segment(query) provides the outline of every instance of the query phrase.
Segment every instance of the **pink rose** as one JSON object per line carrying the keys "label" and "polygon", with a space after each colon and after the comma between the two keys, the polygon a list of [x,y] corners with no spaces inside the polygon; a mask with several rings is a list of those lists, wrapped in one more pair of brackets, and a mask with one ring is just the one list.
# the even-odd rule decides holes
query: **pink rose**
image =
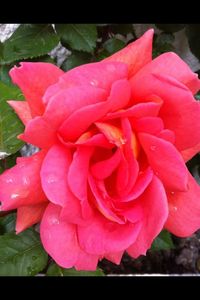
{"label": "pink rose", "polygon": [[43,246],[52,258],[61,266],[67,268],[74,267],[78,270],[95,270],[99,259],[106,258],[118,265],[125,250],[134,258],[146,253],[155,238],[164,227],[179,237],[187,237],[200,228],[200,188],[186,168],[185,163],[200,150],[200,106],[193,96],[200,88],[200,80],[175,53],[164,53],[152,61],[152,42],[153,30],[149,30],[142,37],[125,48],[101,62],[86,64],[65,73],[54,65],[47,63],[21,63],[21,67],[15,67],[9,72],[13,82],[20,87],[27,101],[8,101],[25,125],[25,131],[19,138],[42,149],[31,157],[18,158],[17,165],[0,175],[0,199],[3,211],[17,209],[17,218],[16,229],[17,233],[34,224],[41,221],[40,232]]}

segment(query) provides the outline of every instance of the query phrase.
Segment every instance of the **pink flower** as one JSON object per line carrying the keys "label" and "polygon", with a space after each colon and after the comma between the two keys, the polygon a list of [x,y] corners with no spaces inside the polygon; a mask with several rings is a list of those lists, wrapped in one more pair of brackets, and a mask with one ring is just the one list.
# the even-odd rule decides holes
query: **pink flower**
{"label": "pink flower", "polygon": [[25,131],[19,138],[40,148],[39,152],[31,157],[19,158],[15,166],[0,176],[0,198],[3,210],[17,209],[17,218],[16,229],[17,233],[34,224],[41,221],[40,231],[42,243],[49,254],[60,266],[67,268],[74,267],[78,270],[95,270],[99,259],[105,258],[118,264],[125,250],[134,258],[146,253],[156,237],[164,227],[177,236],[187,237],[200,228],[200,188],[186,168],[185,163],[200,150],[200,106],[193,96],[200,88],[200,80],[175,53],[164,53],[152,61],[152,42],[153,30],[149,30],[139,39],[120,51],[103,61],[80,66],[65,73],[52,64],[22,62],[20,67],[15,67],[9,72],[13,82],[20,87],[27,101],[8,101],[25,125]]}

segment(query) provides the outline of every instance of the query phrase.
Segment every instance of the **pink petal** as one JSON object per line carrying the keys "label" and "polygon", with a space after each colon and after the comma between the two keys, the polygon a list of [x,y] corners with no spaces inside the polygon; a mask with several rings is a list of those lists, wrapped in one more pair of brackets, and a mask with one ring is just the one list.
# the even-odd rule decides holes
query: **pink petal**
{"label": "pink petal", "polygon": [[46,201],[46,197],[42,189],[39,174],[41,166],[45,153],[43,152],[39,152],[30,157],[24,157],[23,159],[17,160],[17,165],[6,171],[0,176],[0,192],[1,210],[8,210],[15,209],[22,206],[32,205]]}
{"label": "pink petal", "polygon": [[122,251],[112,253],[108,253],[104,255],[105,258],[110,261],[118,265],[120,264],[122,257],[124,253],[123,249]]}
{"label": "pink petal", "polygon": [[96,180],[90,175],[88,179],[89,181],[90,187],[95,199],[94,200],[95,203],[99,211],[109,220],[116,222],[120,224],[124,224],[125,223],[123,219],[118,216],[115,212],[112,207],[112,198],[110,197],[109,196],[105,188],[104,182],[99,180]]}
{"label": "pink petal", "polygon": [[22,91],[30,107],[31,111],[33,117],[39,115],[41,115],[44,111],[44,106],[42,101],[42,97],[47,88],[51,85],[57,82],[59,78],[64,72],[54,65],[49,63],[42,63],[38,62],[34,63],[28,62],[22,62],[19,67],[15,67],[11,69],[10,73],[9,73],[14,83],[18,85]]}
{"label": "pink petal", "polygon": [[49,204],[46,209],[41,222],[40,229],[40,234],[42,243],[44,248],[47,252],[55,261],[60,266],[65,268],[69,268],[73,267],[77,260],[79,255],[80,248],[78,244],[77,236],[76,231],[76,225],[68,223],[60,220],[59,216],[61,209],[60,207],[54,204]]}
{"label": "pink petal", "polygon": [[60,126],[59,132],[65,140],[73,140],[77,138],[93,123],[105,116],[107,112],[119,109],[127,105],[130,99],[130,88],[129,84],[127,80],[119,80],[114,83],[111,89],[110,95],[107,100],[104,102],[86,106],[78,110],[71,114],[69,118],[65,121],[61,127]]}
{"label": "pink petal", "polygon": [[156,58],[148,64],[141,69],[141,71],[135,76],[142,78],[144,75],[152,73],[157,74],[161,74],[170,76],[187,86],[193,93],[194,95],[200,88],[200,80],[198,79],[198,75],[192,71],[188,65],[176,54],[172,52],[168,52],[161,55]]}
{"label": "pink petal", "polygon": [[135,41],[129,44],[128,46],[109,57],[104,60],[105,61],[117,61],[122,62],[128,64],[129,74],[129,76],[132,76],[137,72],[144,66],[152,60],[152,43],[154,31],[153,29],[149,29],[145,34]]}
{"label": "pink petal", "polygon": [[137,237],[141,227],[139,223],[131,224],[133,223],[119,224],[115,223],[108,220],[103,216],[97,213],[94,217],[90,225],[86,226],[78,226],[78,237],[81,248],[88,253],[99,255],[103,255],[106,253],[118,252],[123,250],[130,246],[134,242]]}
{"label": "pink petal", "polygon": [[142,227],[138,236],[136,240],[127,250],[128,254],[135,258],[136,258],[140,255],[145,255],[147,250],[151,247],[152,242],[162,229],[166,221],[168,214],[168,208],[167,199],[164,188],[162,184],[158,178],[155,175],[152,181],[149,186],[139,200],[142,205],[144,211],[144,215],[142,223]]}
{"label": "pink petal", "polygon": [[[68,186],[67,179],[69,169],[72,159],[69,149],[59,145],[54,145],[48,152],[44,159],[40,173],[41,177],[42,186],[45,193],[50,201],[63,207],[68,207],[68,209],[72,209],[76,204],[77,200],[71,192]],[[72,213],[73,215],[73,210]]]}
{"label": "pink petal", "polygon": [[141,144],[147,156],[149,163],[156,174],[164,184],[167,188],[178,190],[187,190],[188,173],[184,162],[181,155],[171,143],[154,136],[145,133],[141,133],[138,135]]}
{"label": "pink petal", "polygon": [[59,266],[66,268],[70,268],[74,266],[77,270],[86,270],[91,271],[96,269],[97,264],[99,256],[95,255],[92,255],[84,252],[80,247],[77,238],[76,230],[76,226],[65,221],[61,220],[60,215],[61,210],[59,206],[53,204],[49,204],[43,216],[40,228],[40,233],[42,242],[45,249],[49,254],[56,262]]}
{"label": "pink petal", "polygon": [[16,230],[16,232],[17,234],[21,232],[31,226],[39,222],[42,218],[44,212],[48,204],[48,202],[43,202],[45,203],[40,203],[35,205],[23,206],[19,207],[17,210]]}
{"label": "pink petal", "polygon": [[196,121],[199,119],[200,113],[200,106],[198,102],[194,99],[191,92],[184,85],[180,83],[176,80],[168,76],[151,74],[151,75],[131,79],[132,91],[132,97],[137,101],[143,101],[150,94],[155,93],[164,100],[163,104],[160,111],[160,116],[164,122],[165,128],[172,130],[175,134],[176,138],[176,147],[180,150],[184,150],[192,147],[199,143],[200,137],[200,123]]}
{"label": "pink petal", "polygon": [[138,119],[132,122],[134,129],[139,132],[143,132],[151,134],[156,134],[160,133],[160,131],[164,129],[164,127],[162,119],[157,117],[145,117]]}
{"label": "pink petal", "polygon": [[106,178],[112,174],[119,164],[121,159],[121,152],[119,148],[118,149],[114,154],[109,158],[105,160],[97,162],[91,166],[91,172],[94,177],[101,180]]}
{"label": "pink petal", "polygon": [[100,256],[96,255],[89,254],[85,252],[80,249],[78,258],[75,264],[75,269],[78,271],[82,270],[89,271],[95,271],[97,267],[99,257]]}
{"label": "pink petal", "polygon": [[139,197],[144,191],[147,188],[151,181],[153,177],[153,171],[150,169],[152,168],[148,168],[143,172],[139,172],[137,180],[135,184],[129,194],[118,199],[122,202],[128,202],[133,200]]}
{"label": "pink petal", "polygon": [[46,122],[42,117],[35,117],[35,118],[29,121],[26,126],[24,133],[17,137],[26,142],[36,146],[40,148],[48,148],[50,147],[58,141],[57,139],[56,132],[52,129],[51,124]]}
{"label": "pink petal", "polygon": [[158,135],[157,133],[157,137],[158,137],[167,141],[168,141],[173,144],[175,143],[175,139],[176,139],[174,132],[168,129],[166,129],[162,130]]}
{"label": "pink petal", "polygon": [[93,148],[81,146],[79,146],[73,156],[73,159],[68,172],[67,178],[69,186],[73,194],[81,201],[82,209],[83,216],[86,218],[90,216],[91,214],[91,210],[90,206],[88,202],[87,185],[87,180],[89,168],[89,164],[91,156],[93,152]]}
{"label": "pink petal", "polygon": [[133,117],[138,118],[150,116],[154,117],[158,115],[160,109],[162,104],[162,102],[158,103],[152,102],[147,102],[145,103],[139,103],[125,110],[121,110],[111,113],[109,113],[102,119],[105,120],[113,119],[123,117],[125,118],[128,117]]}
{"label": "pink petal", "polygon": [[102,61],[104,62],[99,62],[86,64],[79,66],[67,72],[61,77],[60,84],[64,88],[66,88],[81,85],[81,86],[86,85],[92,85],[92,86],[104,89],[107,91],[109,91],[113,83],[119,80],[127,78],[128,73],[128,69],[126,64],[119,62],[108,62]]}
{"label": "pink petal", "polygon": [[181,151],[181,153],[185,162],[189,161],[190,159],[198,153],[200,152],[200,143],[198,143],[198,144],[191,148]]}
{"label": "pink petal", "polygon": [[180,237],[186,237],[191,235],[200,228],[200,187],[189,172],[188,191],[184,192],[169,192],[167,196],[168,196],[169,206],[169,216],[165,225],[168,230],[174,234]]}
{"label": "pink petal", "polygon": [[89,138],[83,141],[79,140],[77,140],[75,144],[77,145],[92,146],[101,147],[111,149],[109,148],[113,148],[113,146],[107,139],[103,134],[99,133],[100,134],[96,134]]}
{"label": "pink petal", "polygon": [[[123,146],[124,156],[121,161],[119,167],[117,175],[117,190],[119,195],[123,196],[129,193],[134,185],[138,176],[139,168],[139,166],[136,158],[138,157],[139,149],[139,145],[135,135],[133,134],[131,125],[128,119],[123,117],[122,121],[122,125],[123,135],[126,142],[125,142]],[[123,177],[124,175],[124,179],[123,181]]]}
{"label": "pink petal", "polygon": [[56,129],[61,125],[63,121],[67,119],[73,112],[83,107],[103,101],[107,99],[107,94],[105,90],[88,85],[86,86],[77,87],[73,88],[63,89],[53,97],[52,97],[47,106],[43,118],[49,123]]}
{"label": "pink petal", "polygon": [[16,113],[24,124],[25,126],[32,118],[30,108],[28,102],[24,101],[11,101],[11,100],[6,102],[14,109]]}

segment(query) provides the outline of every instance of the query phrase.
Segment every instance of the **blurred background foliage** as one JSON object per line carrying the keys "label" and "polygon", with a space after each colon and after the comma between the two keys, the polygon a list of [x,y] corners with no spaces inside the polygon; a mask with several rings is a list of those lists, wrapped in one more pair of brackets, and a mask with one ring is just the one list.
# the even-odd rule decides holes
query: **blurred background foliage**
{"label": "blurred background foliage", "polygon": [[[18,65],[23,61],[35,61],[50,62],[58,66],[65,71],[67,71],[82,64],[99,61],[107,57],[121,49],[141,36],[148,28],[155,28],[155,33],[153,43],[153,58],[165,52],[174,51],[190,66],[192,70],[200,75],[200,24],[20,24],[0,24],[0,173],[9,168],[15,165],[16,158],[29,152],[23,150],[23,143],[17,139],[17,135],[23,131],[24,127],[14,112],[7,104],[6,100],[23,100],[23,96],[18,88],[12,84],[9,75],[9,71],[14,65]],[[100,276],[104,274],[100,269],[96,272],[87,272],[77,273],[74,269],[70,270],[65,270],[59,267],[45,254],[36,231],[31,229],[27,230],[16,237],[14,233],[14,226],[16,217],[15,212],[8,214],[0,212],[0,275],[37,275],[38,273],[47,274],[47,276],[64,276],[89,275]],[[169,249],[174,247],[171,235],[166,231],[162,231],[152,246],[152,251],[156,251],[165,249]],[[195,178],[200,184],[200,157],[198,153],[192,160],[187,163],[188,168]],[[200,92],[195,97],[200,101]],[[34,253],[28,249],[35,249]],[[9,32],[10,25],[12,28]]]}

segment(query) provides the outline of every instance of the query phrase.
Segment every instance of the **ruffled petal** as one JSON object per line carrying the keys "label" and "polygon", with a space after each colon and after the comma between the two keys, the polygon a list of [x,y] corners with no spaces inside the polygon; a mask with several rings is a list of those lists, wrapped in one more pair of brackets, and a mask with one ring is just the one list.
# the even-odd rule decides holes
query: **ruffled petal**
{"label": "ruffled petal", "polygon": [[128,104],[130,99],[130,86],[128,80],[122,80],[116,81],[113,85],[111,89],[110,95],[107,100],[104,102],[86,106],[78,110],[71,114],[69,118],[63,123],[59,130],[60,135],[66,140],[73,140],[77,138],[93,123],[105,116],[107,112],[120,109]]}
{"label": "ruffled petal", "polygon": [[105,101],[107,97],[107,93],[105,90],[88,85],[86,86],[77,87],[73,88],[63,89],[53,97],[52,97],[47,106],[43,118],[49,123],[56,129],[75,111],[83,107],[100,102]]}

